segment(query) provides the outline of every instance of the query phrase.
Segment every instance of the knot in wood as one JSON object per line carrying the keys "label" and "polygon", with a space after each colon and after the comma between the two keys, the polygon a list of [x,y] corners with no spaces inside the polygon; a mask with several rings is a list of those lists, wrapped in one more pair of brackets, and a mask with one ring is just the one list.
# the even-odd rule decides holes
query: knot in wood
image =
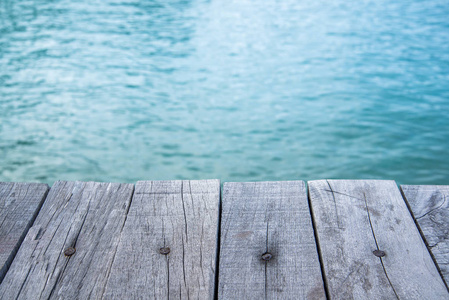
{"label": "knot in wood", "polygon": [[168,247],[164,247],[159,249],[160,254],[166,255],[170,253],[170,248]]}
{"label": "knot in wood", "polygon": [[76,251],[76,249],[72,247],[69,247],[64,250],[64,255],[69,257],[73,255]]}
{"label": "knot in wood", "polygon": [[378,250],[374,250],[373,253],[376,257],[382,257],[386,256],[386,253],[384,251]]}
{"label": "knot in wood", "polygon": [[263,254],[262,254],[261,258],[263,259],[261,260],[267,261],[271,260],[272,256],[272,254],[268,252],[267,252]]}

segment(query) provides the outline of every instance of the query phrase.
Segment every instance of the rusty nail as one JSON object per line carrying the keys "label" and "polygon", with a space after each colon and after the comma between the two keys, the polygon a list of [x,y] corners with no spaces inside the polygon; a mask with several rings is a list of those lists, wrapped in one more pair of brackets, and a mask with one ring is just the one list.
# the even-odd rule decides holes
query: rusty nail
{"label": "rusty nail", "polygon": [[379,257],[383,257],[387,254],[383,251],[379,250],[374,250],[373,253],[375,256]]}
{"label": "rusty nail", "polygon": [[272,254],[267,252],[268,253],[264,253],[261,257],[263,259],[261,260],[268,261],[272,258]]}
{"label": "rusty nail", "polygon": [[64,255],[69,257],[73,255],[76,251],[76,249],[72,247],[68,247],[70,248],[66,248],[64,251]]}
{"label": "rusty nail", "polygon": [[168,247],[164,247],[159,249],[160,254],[166,255],[170,253],[170,248]]}

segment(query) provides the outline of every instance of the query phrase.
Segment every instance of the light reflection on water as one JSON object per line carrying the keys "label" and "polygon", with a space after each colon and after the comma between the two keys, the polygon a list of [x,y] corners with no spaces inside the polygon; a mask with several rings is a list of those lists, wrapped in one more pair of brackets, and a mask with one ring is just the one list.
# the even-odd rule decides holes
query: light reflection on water
{"label": "light reflection on water", "polygon": [[57,179],[131,182],[144,179],[189,179],[218,178],[224,181],[277,180],[332,178],[370,178],[391,179],[410,184],[449,184],[449,7],[445,1],[356,1],[249,1],[145,1],[131,0],[79,1],[40,1],[2,0],[0,7],[0,181],[39,181],[51,183]]}

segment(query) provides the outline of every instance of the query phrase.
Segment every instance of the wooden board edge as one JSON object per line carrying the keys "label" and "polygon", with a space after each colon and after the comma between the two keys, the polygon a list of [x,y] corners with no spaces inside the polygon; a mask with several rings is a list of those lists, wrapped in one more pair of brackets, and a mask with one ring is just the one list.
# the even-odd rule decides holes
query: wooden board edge
{"label": "wooden board edge", "polygon": [[[33,225],[43,205],[47,198],[50,188],[48,184],[42,183],[28,183],[33,184],[37,186],[42,186],[45,190],[31,218],[27,224],[21,235],[18,240],[16,245],[8,257],[2,270],[0,270],[0,286],[3,281],[21,246],[29,230]],[[22,182],[20,183],[13,183],[16,184],[28,184]]]}
{"label": "wooden board edge", "polygon": [[[448,292],[449,294],[449,285],[445,280],[442,272],[437,262],[435,257],[432,252],[427,240],[414,214],[410,204],[406,197],[405,190],[409,188],[417,187],[420,185],[400,185],[399,188],[402,197],[406,205],[419,232],[422,239],[423,240],[430,255],[441,278],[445,285]],[[434,187],[439,187],[437,186],[431,186]]]}

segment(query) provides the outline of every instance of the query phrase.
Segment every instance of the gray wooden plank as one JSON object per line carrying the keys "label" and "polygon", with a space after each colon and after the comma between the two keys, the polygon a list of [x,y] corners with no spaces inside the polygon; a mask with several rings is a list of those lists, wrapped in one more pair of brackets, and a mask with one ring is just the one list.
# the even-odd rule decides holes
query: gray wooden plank
{"label": "gray wooden plank", "polygon": [[[220,189],[220,180],[202,180],[200,181],[141,181],[137,183],[132,205],[123,232],[119,247],[109,277],[109,281],[104,295],[106,299],[169,299],[173,298],[190,299],[213,299],[214,294],[217,247]],[[169,254],[161,254],[160,250],[169,248]]]}
{"label": "gray wooden plank", "polygon": [[[325,292],[313,230],[305,185],[303,181],[278,182],[225,183],[223,189],[221,231],[221,241],[219,267],[219,282],[218,299],[325,299]],[[263,260],[270,256],[262,256],[267,253],[272,254],[271,259]]]}
{"label": "gray wooden plank", "polygon": [[[107,276],[113,261],[120,237],[120,233],[125,222],[133,191],[133,184],[81,182],[67,182],[59,181],[54,184],[33,225],[29,230],[13,262],[0,287],[0,299],[97,299],[102,297],[107,280]],[[64,251],[70,247],[74,247],[77,251],[71,256],[65,256]]]}
{"label": "gray wooden plank", "polygon": [[321,180],[308,182],[311,205],[325,274],[330,297],[339,299],[448,299],[448,292],[424,243],[409,211],[394,181],[386,181],[366,180],[362,181],[348,180]]}
{"label": "gray wooden plank", "polygon": [[14,257],[28,230],[31,226],[48,192],[49,188],[47,184],[31,183],[12,183],[0,182],[0,283],[1,283]]}
{"label": "gray wooden plank", "polygon": [[402,185],[401,189],[417,222],[425,240],[438,265],[447,286],[449,282],[449,195],[449,186],[421,185]]}

